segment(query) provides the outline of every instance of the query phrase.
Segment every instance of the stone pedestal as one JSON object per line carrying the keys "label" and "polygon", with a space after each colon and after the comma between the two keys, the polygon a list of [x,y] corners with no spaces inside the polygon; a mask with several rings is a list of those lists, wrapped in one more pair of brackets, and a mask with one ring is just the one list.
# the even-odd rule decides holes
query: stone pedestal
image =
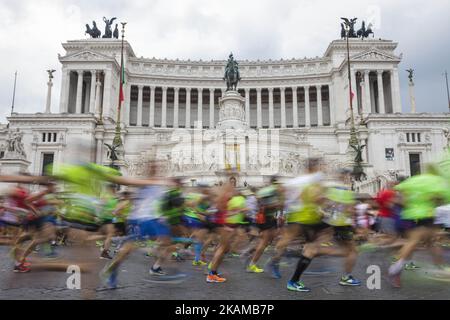
{"label": "stone pedestal", "polygon": [[0,159],[0,174],[5,175],[13,175],[21,173],[28,172],[28,167],[32,163],[24,159],[20,159],[6,158],[6,154],[4,159]]}
{"label": "stone pedestal", "polygon": [[217,124],[217,129],[221,130],[232,129],[234,130],[239,129],[248,129],[249,125],[245,117],[245,99],[236,91],[226,91],[223,97],[219,101],[219,121]]}

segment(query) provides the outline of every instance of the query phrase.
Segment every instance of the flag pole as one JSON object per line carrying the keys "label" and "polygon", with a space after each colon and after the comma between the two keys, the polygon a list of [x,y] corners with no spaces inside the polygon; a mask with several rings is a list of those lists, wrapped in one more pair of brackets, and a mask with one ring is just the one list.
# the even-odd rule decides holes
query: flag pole
{"label": "flag pole", "polygon": [[[15,71],[15,75],[13,91],[12,101],[11,110],[11,117],[14,111],[15,100],[16,88],[17,75],[17,71]],[[7,128],[9,128],[9,123],[8,121]]]}
{"label": "flag pole", "polygon": [[122,144],[121,133],[121,124],[120,126],[121,120],[121,105],[123,100],[123,96],[124,64],[124,40],[125,28],[126,22],[121,22],[122,26],[122,30],[121,51],[121,56],[120,75],[119,80],[120,78],[119,89],[118,105],[117,114],[116,125],[115,136],[113,141],[113,145],[117,146],[121,146]]}
{"label": "flag pole", "polygon": [[16,70],[15,75],[14,85],[13,92],[12,102],[11,111],[11,115],[12,115],[14,111],[15,100],[16,86],[17,76],[17,72]]}

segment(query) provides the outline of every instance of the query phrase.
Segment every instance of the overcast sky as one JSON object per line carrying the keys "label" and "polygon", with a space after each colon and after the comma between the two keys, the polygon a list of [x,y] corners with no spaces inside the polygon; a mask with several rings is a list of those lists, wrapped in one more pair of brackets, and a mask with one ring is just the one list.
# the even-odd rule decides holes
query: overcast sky
{"label": "overcast sky", "polygon": [[61,43],[69,40],[86,38],[84,25],[95,19],[102,32],[104,28],[102,17],[118,17],[119,21],[127,21],[126,36],[137,56],[164,58],[197,59],[225,59],[232,50],[237,59],[284,59],[322,56],[331,41],[340,37],[340,16],[372,19],[375,24],[375,36],[399,42],[397,54],[403,53],[403,60],[400,66],[401,91],[404,112],[410,109],[407,87],[407,73],[403,70],[413,67],[416,71],[416,98],[418,112],[446,112],[448,108],[445,81],[443,74],[446,69],[450,71],[450,0],[373,0],[369,1],[357,0],[324,1],[312,0],[150,0],[80,0],[76,1],[56,0],[1,0],[0,11],[0,60],[2,64],[0,75],[0,122],[4,123],[11,108],[14,72],[18,71],[15,112],[43,112],[45,108],[47,74],[45,70],[52,68],[56,69],[52,105],[52,111],[57,112],[59,104],[61,66],[57,58],[58,53],[64,54]]}

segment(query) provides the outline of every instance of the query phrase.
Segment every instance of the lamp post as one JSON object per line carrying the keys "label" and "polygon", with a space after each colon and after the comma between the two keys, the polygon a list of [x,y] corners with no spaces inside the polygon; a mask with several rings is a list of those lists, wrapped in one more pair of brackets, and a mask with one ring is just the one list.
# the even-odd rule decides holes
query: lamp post
{"label": "lamp post", "polygon": [[448,80],[448,74],[446,70],[444,74],[446,80],[446,84],[447,94],[448,102],[449,112],[450,110],[450,94]]}
{"label": "lamp post", "polygon": [[[344,22],[346,40],[347,58],[348,78],[350,109],[350,129],[349,148],[353,149],[357,153],[353,161],[354,162],[353,173],[354,180],[360,181],[364,173],[361,164],[361,156],[362,148],[359,142],[358,137],[355,126],[355,122],[353,110],[353,96],[351,76],[351,66],[350,57],[349,40],[351,27],[350,23],[350,19],[341,18]],[[352,188],[353,190],[353,183]]]}
{"label": "lamp post", "polygon": [[123,143],[121,137],[121,106],[124,99],[123,89],[124,75],[124,42],[125,28],[126,22],[121,22],[122,26],[122,32],[121,30],[122,35],[121,46],[121,58],[119,84],[119,92],[117,114],[116,122],[115,135],[113,141],[112,152],[110,152],[111,167],[116,168],[115,161],[118,160],[118,156],[122,155],[123,147]]}

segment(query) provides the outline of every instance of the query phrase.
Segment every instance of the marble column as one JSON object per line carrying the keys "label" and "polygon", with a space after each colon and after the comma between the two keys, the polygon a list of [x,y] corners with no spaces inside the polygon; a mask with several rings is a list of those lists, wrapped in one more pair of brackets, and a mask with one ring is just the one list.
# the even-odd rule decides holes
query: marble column
{"label": "marble column", "polygon": [[91,113],[95,113],[95,97],[96,83],[95,78],[96,78],[95,74],[96,72],[95,70],[91,70],[91,82],[90,95],[89,112]]}
{"label": "marble column", "polygon": [[186,113],[185,122],[185,126],[187,129],[191,127],[190,121],[191,103],[191,88],[186,88]]}
{"label": "marble column", "polygon": [[122,122],[124,122],[126,126],[128,126],[130,122],[130,112],[131,92],[131,85],[130,83],[126,83],[125,86],[125,94],[123,108],[122,107],[123,113],[122,111],[123,118]]}
{"label": "marble column", "polygon": [[173,126],[174,128],[178,128],[179,126],[178,121],[179,123],[179,89],[180,88],[176,87],[174,89],[174,117],[173,115],[174,122]]}
{"label": "marble column", "polygon": [[318,126],[323,126],[323,111],[322,106],[321,85],[317,85],[316,88],[317,102],[317,106]]}
{"label": "marble column", "polygon": [[414,83],[413,81],[409,81],[408,85],[409,87],[409,94],[411,106],[411,113],[416,113],[416,104],[414,88]]}
{"label": "marble column", "polygon": [[249,88],[245,88],[245,108],[246,122],[249,126],[250,124],[250,90]]}
{"label": "marble column", "polygon": [[103,99],[102,116],[105,115],[105,112],[110,112],[111,106],[111,93],[112,87],[111,80],[112,74],[111,70],[107,69],[104,72],[105,75],[104,79],[104,90]]}
{"label": "marble column", "polygon": [[262,128],[262,110],[261,93],[261,88],[258,88],[256,89],[257,93],[257,128]]}
{"label": "marble column", "polygon": [[305,127],[309,127],[311,126],[310,107],[309,88],[309,86],[305,86],[304,88],[305,96]]}
{"label": "marble column", "polygon": [[297,87],[295,86],[293,87],[292,88],[292,97],[293,115],[293,126],[294,128],[298,128],[298,108],[297,91]]}
{"label": "marble column", "polygon": [[377,81],[378,93],[378,97],[379,113],[383,114],[387,113],[385,111],[385,107],[384,92],[383,79],[382,74],[383,76],[383,70],[377,70]]}
{"label": "marble column", "polygon": [[48,86],[47,96],[46,103],[46,108],[45,113],[51,113],[51,93],[53,85],[52,79],[50,77],[49,80],[47,84]]}
{"label": "marble column", "polygon": [[166,128],[167,112],[167,87],[162,87],[162,115],[161,120],[162,118],[161,125],[162,128]]}
{"label": "marble column", "polygon": [[398,73],[398,69],[393,69],[391,72],[391,87],[393,88],[392,93],[392,97],[393,113],[401,113],[402,111],[401,103],[400,88]]}
{"label": "marble column", "polygon": [[150,89],[151,90],[150,95],[150,110],[149,123],[149,127],[154,127],[155,119],[155,92],[156,88],[155,86],[151,86]]}
{"label": "marble column", "polygon": [[69,91],[70,85],[70,79],[71,71],[66,69],[63,69],[62,74],[61,84],[60,105],[60,112],[63,113],[68,112]]}
{"label": "marble column", "polygon": [[215,127],[214,120],[214,94],[215,90],[214,88],[210,88],[209,90],[210,96],[209,102],[210,106],[209,111],[209,128],[211,128],[211,129]]}
{"label": "marble column", "polygon": [[368,114],[371,113],[372,113],[371,98],[370,91],[370,79],[369,74],[370,76],[370,72],[369,70],[365,70],[363,71],[364,77],[364,104],[363,102],[364,113]]}
{"label": "marble column", "polygon": [[95,109],[95,115],[99,120],[101,116],[101,80],[100,82],[101,73],[99,70],[96,74],[96,90]]}
{"label": "marble column", "polygon": [[285,94],[285,89],[283,86],[281,89],[280,87],[281,103],[281,128],[286,128],[286,111]]}
{"label": "marble column", "polygon": [[138,97],[137,114],[137,126],[142,126],[142,110],[143,92],[143,85],[138,85]]}
{"label": "marble column", "polygon": [[273,88],[268,88],[269,96],[269,128],[274,128],[274,110],[273,93]]}
{"label": "marble column", "polygon": [[334,89],[333,84],[329,84],[328,86],[329,92],[329,101],[330,119],[330,126],[332,126],[335,124],[336,120],[335,110],[334,97]]}
{"label": "marble column", "polygon": [[84,71],[80,70],[77,71],[78,76],[77,83],[76,104],[76,113],[79,114],[81,113],[82,101],[82,97],[83,79]]}
{"label": "marble column", "polygon": [[202,115],[203,109],[202,111],[203,103],[203,88],[198,88],[197,91],[198,100],[197,111],[197,129],[201,129],[203,128]]}

